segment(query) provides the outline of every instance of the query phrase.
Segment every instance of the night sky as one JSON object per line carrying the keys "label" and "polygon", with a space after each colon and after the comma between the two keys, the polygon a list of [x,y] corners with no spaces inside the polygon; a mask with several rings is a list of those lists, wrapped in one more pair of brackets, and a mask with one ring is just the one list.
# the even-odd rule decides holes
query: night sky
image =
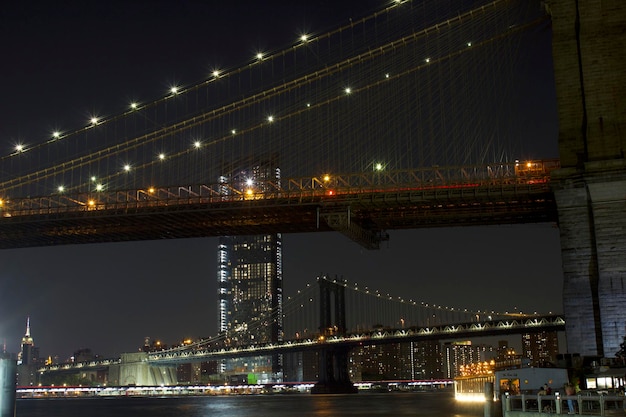
{"label": "night sky", "polygon": [[[0,78],[4,83],[0,102],[0,155],[9,154],[17,142],[33,143],[42,141],[56,128],[69,129],[84,125],[90,113],[111,114],[125,110],[131,96],[150,99],[163,95],[173,83],[191,84],[206,77],[214,67],[230,67],[247,62],[258,49],[278,50],[290,44],[303,33],[319,33],[384,6],[384,0],[300,1],[163,1],[159,0],[38,2],[26,1],[5,3],[0,10]],[[146,335],[170,344],[187,337],[209,336],[216,333],[216,238],[163,241],[62,246],[0,251],[0,340],[6,340],[8,350],[17,353],[28,315],[31,319],[32,336],[42,355],[66,358],[79,348],[89,348],[105,357],[138,349]],[[391,294],[442,305],[475,309],[562,312],[562,275],[558,228],[553,224],[430,229],[390,232],[391,239],[378,251],[367,251],[338,233],[283,235],[284,287],[287,296],[325,272]],[[545,125],[554,139],[538,158],[556,157],[556,111],[546,113]],[[553,97],[550,75],[544,76],[546,97]],[[549,63],[534,69],[539,75],[551,70]],[[556,104],[548,101],[547,108],[556,109]]]}

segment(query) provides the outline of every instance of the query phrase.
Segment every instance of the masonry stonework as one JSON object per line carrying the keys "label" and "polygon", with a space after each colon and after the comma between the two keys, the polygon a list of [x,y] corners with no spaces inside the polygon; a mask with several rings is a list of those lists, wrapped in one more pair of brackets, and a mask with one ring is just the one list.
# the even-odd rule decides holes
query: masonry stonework
{"label": "masonry stonework", "polygon": [[615,355],[626,332],[626,163],[624,159],[626,144],[626,3],[622,0],[550,0],[545,3],[553,24],[553,52],[559,119],[559,149],[562,169],[554,173],[552,180],[558,207],[564,277],[564,309],[568,352],[611,357]]}

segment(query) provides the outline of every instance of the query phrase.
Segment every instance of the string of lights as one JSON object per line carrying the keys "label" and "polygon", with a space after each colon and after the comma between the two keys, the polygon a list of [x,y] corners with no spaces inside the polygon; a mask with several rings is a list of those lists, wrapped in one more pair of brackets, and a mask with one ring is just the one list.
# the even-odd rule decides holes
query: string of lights
{"label": "string of lights", "polygon": [[[530,30],[542,22],[521,3],[496,0],[450,16],[442,9],[421,17],[422,7],[407,1],[397,2],[367,17],[320,35],[302,35],[296,44],[276,52],[259,53],[254,61],[229,70],[214,69],[210,78],[187,87],[172,86],[167,95],[145,103],[133,102],[125,112],[105,118],[94,114],[87,125],[75,130],[53,132],[50,139],[35,145],[18,144],[12,153],[0,159],[9,164],[10,178],[0,178],[2,199],[79,192],[110,192],[147,187],[215,182],[225,168],[245,159],[249,155],[279,155],[283,177],[305,176],[314,173],[371,171],[378,164],[386,169],[482,162],[512,154],[511,147],[518,146],[502,132],[514,132],[517,121],[493,123],[492,107],[512,108],[498,101],[498,90],[510,88],[512,82],[500,74],[514,73],[519,62],[515,47]],[[396,28],[392,36],[379,28]],[[490,145],[485,148],[483,136],[488,136]],[[473,67],[476,74],[459,68]],[[485,66],[491,59],[492,67]]]}

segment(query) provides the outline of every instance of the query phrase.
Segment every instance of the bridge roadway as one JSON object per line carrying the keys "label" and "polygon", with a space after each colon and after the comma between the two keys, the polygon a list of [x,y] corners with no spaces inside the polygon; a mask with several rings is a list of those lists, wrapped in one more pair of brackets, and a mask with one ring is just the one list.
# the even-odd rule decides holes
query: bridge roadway
{"label": "bridge roadway", "polygon": [[385,236],[385,230],[445,226],[504,224],[557,221],[556,205],[545,162],[536,171],[520,172],[513,164],[500,164],[495,166],[435,168],[289,179],[276,182],[258,183],[244,190],[225,184],[216,184],[73,194],[58,194],[44,197],[4,198],[0,201],[0,249],[55,245],[254,234],[328,231],[340,231],[367,248],[376,249]]}
{"label": "bridge roadway", "polygon": [[[254,345],[210,348],[195,348],[185,347],[150,353],[148,357],[148,364],[155,366],[164,366],[182,363],[208,361],[229,358],[264,355],[312,350],[321,350],[338,346],[346,346],[351,347],[403,342],[499,336],[546,331],[565,331],[565,319],[560,315],[546,315],[490,320],[482,322],[475,322],[416,328],[375,330],[348,334],[344,336],[335,335],[324,338],[313,338],[292,340],[274,343]],[[50,365],[40,368],[37,372],[73,371],[102,368],[120,363],[120,359],[105,359],[105,360],[76,363]],[[196,346],[203,344],[199,341]]]}

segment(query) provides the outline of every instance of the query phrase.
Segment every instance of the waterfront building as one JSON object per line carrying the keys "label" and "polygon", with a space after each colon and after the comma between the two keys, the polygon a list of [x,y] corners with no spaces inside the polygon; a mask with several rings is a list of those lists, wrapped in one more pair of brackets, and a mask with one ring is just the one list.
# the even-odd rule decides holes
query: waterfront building
{"label": "waterfront building", "polygon": [[[240,344],[265,343],[281,341],[283,337],[282,290],[282,238],[280,234],[263,234],[265,235],[223,236],[219,238],[217,270],[218,288],[218,326],[220,333],[226,336],[226,343],[231,345]],[[221,185],[220,192],[225,195],[238,195],[242,198],[256,198],[269,190],[269,184],[279,185],[280,171],[272,161],[257,162],[247,161],[246,168],[231,169],[219,179]],[[259,382],[273,382],[282,380],[282,355],[275,355],[224,360],[220,365],[220,373],[227,375],[249,374],[249,379]]]}

